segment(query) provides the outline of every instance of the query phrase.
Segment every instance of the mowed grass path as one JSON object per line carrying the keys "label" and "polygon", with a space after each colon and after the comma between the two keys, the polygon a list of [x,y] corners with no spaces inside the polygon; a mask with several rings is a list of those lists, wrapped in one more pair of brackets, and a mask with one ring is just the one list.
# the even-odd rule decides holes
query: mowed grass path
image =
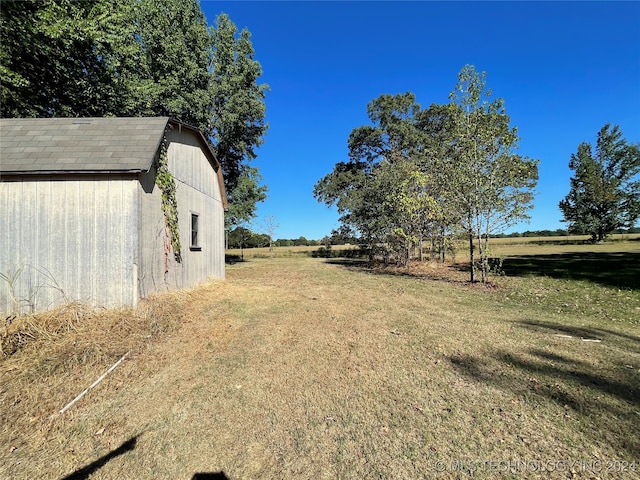
{"label": "mowed grass path", "polygon": [[[364,479],[469,478],[460,468],[475,469],[473,478],[571,478],[571,467],[578,478],[640,478],[640,328],[634,317],[640,316],[640,292],[554,279],[505,278],[492,288],[472,287],[456,279],[434,280],[438,275],[413,276],[385,274],[321,259],[294,257],[252,260],[227,267],[227,280],[208,284],[189,292],[183,325],[135,353],[63,416],[47,417],[72,399],[48,386],[64,380],[77,381],[78,372],[58,372],[42,379],[38,395],[2,397],[5,423],[0,432],[0,478],[61,478],[75,473],[77,478],[192,479],[199,473],[223,473],[229,479],[341,478]],[[2,382],[12,382],[25,373],[12,368],[12,361],[23,366],[28,348],[1,362]],[[599,304],[615,301],[617,319],[606,318],[598,308],[583,304],[591,299]],[[92,365],[78,393],[116,360],[117,356],[102,365]]]}

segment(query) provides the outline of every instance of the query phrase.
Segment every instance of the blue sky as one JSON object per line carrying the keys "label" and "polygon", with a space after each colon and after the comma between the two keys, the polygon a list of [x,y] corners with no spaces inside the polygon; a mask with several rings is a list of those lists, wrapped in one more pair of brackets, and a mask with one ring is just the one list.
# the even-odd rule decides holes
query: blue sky
{"label": "blue sky", "polygon": [[275,237],[320,239],[339,226],[337,211],[315,201],[312,192],[316,182],[331,171],[336,163],[347,159],[347,139],[353,128],[368,124],[366,104],[382,94],[413,92],[421,106],[447,102],[461,68],[468,63],[487,73],[487,85],[496,97],[504,98],[506,109],[521,138],[518,154],[540,160],[537,193],[531,222],[515,226],[511,231],[565,228],[557,205],[569,190],[569,158],[583,140],[595,144],[597,131],[606,123],[618,124],[629,142],[640,141],[640,2],[327,2],[219,1],[201,0],[201,7],[210,25],[222,11],[239,27],[250,30],[256,58],[263,67],[262,81],[270,86],[266,101],[269,130],[253,164],[258,167],[269,189],[268,199],[260,205],[253,229],[259,231],[265,216],[273,216],[279,225]]}

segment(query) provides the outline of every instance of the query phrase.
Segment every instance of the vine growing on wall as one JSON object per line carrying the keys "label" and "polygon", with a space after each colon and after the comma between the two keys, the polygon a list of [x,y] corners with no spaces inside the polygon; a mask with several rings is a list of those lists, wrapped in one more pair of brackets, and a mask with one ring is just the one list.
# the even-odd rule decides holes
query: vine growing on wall
{"label": "vine growing on wall", "polygon": [[176,184],[174,179],[168,168],[167,147],[167,142],[166,135],[164,135],[161,144],[155,183],[160,189],[162,193],[162,208],[169,237],[171,246],[173,250],[176,262],[181,262],[181,247],[178,224],[178,215],[176,195]]}

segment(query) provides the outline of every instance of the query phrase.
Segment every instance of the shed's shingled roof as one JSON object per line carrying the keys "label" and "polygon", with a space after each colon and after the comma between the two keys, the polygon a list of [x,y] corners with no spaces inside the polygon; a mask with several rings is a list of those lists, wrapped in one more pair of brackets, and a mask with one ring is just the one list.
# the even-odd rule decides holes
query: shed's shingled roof
{"label": "shed's shingled roof", "polygon": [[3,174],[48,173],[133,172],[148,171],[152,164],[169,120],[169,117],[137,117],[133,118],[113,117],[109,118],[14,118],[0,119],[0,170]]}

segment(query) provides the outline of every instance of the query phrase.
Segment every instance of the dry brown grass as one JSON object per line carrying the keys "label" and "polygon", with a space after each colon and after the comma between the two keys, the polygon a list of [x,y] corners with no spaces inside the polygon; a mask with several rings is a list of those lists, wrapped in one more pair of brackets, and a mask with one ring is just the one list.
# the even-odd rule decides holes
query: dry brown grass
{"label": "dry brown grass", "polygon": [[[528,469],[506,475],[486,467],[475,472],[475,478],[568,478],[571,472],[533,472],[536,463],[571,462],[578,478],[638,478],[637,471],[618,476],[585,472],[585,467],[598,470],[597,461],[640,461],[640,377],[640,333],[635,322],[610,323],[598,315],[564,307],[558,312],[550,289],[563,287],[551,280],[543,286],[528,279],[496,279],[496,289],[475,289],[465,284],[464,273],[434,264],[422,266],[409,276],[403,270],[366,270],[353,263],[330,263],[320,259],[294,257],[241,263],[228,267],[227,280],[156,298],[141,312],[105,312],[106,320],[95,315],[74,325],[72,331],[33,342],[0,363],[2,415],[0,478],[59,478],[74,472],[98,478],[191,478],[197,472],[223,472],[230,478],[467,478],[470,474],[452,470],[452,461],[472,468],[471,461],[530,461]],[[128,350],[135,352],[103,382],[64,415],[49,418]],[[629,312],[640,311],[640,294],[632,290],[625,301]],[[58,365],[54,370],[41,365],[43,348],[52,348],[45,356]],[[64,361],[89,349],[92,361]],[[158,336],[149,322],[155,319],[165,325]],[[590,296],[611,293],[604,286],[602,292],[590,291]],[[584,342],[581,337],[602,341]]]}

